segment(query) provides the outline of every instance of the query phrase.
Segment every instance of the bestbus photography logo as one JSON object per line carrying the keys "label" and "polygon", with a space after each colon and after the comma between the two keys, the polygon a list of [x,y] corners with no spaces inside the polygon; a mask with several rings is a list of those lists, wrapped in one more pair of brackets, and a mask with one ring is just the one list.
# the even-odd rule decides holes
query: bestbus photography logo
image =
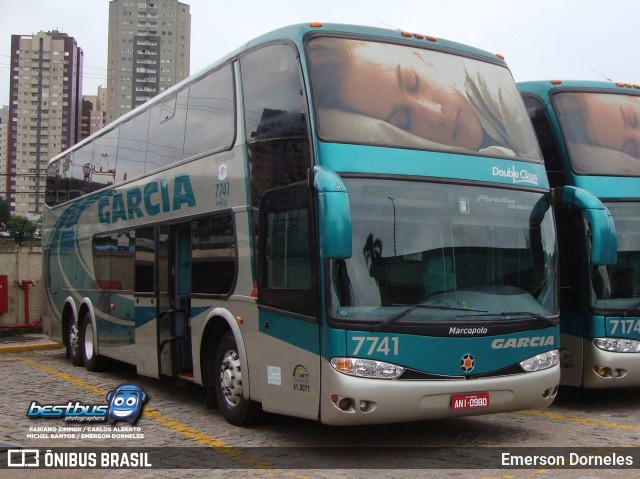
{"label": "bestbus photography logo", "polygon": [[146,399],[146,394],[139,386],[130,384],[123,384],[108,393],[106,397],[107,404],[86,404],[79,401],[69,401],[63,404],[54,404],[46,403],[42,404],[37,401],[31,401],[27,411],[27,417],[34,419],[38,418],[57,419],[62,419],[67,422],[107,422],[112,425],[118,421],[126,421],[132,424],[136,422],[142,410],[142,406]]}

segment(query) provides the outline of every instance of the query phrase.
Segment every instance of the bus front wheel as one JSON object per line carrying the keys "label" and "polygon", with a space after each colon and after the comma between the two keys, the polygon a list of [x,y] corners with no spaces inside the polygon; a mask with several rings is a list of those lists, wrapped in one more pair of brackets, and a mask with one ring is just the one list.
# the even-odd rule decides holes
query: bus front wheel
{"label": "bus front wheel", "polygon": [[216,349],[215,362],[215,375],[214,386],[218,404],[223,417],[231,424],[239,426],[249,425],[256,420],[260,410],[260,405],[243,397],[243,382],[241,365],[236,342],[232,332],[228,331],[222,337]]}

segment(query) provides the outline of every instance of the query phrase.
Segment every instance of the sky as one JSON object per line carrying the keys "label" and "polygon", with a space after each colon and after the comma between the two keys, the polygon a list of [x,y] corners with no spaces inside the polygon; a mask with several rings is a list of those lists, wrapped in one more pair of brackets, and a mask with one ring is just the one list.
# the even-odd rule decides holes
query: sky
{"label": "sky", "polygon": [[[455,41],[504,55],[516,81],[555,79],[613,80],[628,83],[640,83],[640,66],[637,37],[640,2],[633,0],[624,3],[605,0],[264,0],[183,0],[190,5],[192,28],[190,72],[195,73],[254,37],[285,25],[310,22],[343,23],[398,29]],[[9,90],[10,39],[12,34],[31,35],[41,31],[57,30],[73,36],[84,53],[83,94],[96,94],[98,85],[106,86],[108,0],[0,0],[0,105],[8,104]]]}

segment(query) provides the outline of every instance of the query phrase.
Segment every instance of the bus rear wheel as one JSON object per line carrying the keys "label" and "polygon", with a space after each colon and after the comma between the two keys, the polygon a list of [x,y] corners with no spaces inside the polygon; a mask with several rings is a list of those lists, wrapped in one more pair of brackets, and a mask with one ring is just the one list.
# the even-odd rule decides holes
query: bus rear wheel
{"label": "bus rear wheel", "polygon": [[67,355],[70,359],[73,365],[80,367],[84,365],[83,356],[81,351],[80,340],[80,335],[78,329],[78,325],[77,321],[73,321],[68,330],[67,339]]}
{"label": "bus rear wheel", "polygon": [[102,359],[97,355],[94,340],[93,325],[89,316],[87,314],[82,326],[82,333],[80,337],[80,340],[82,352],[82,358],[85,366],[88,371],[98,371],[102,369]]}
{"label": "bus rear wheel", "polygon": [[223,416],[229,423],[239,426],[245,426],[255,422],[260,412],[260,405],[243,397],[243,383],[241,365],[236,342],[233,334],[229,331],[223,335],[216,349],[214,375],[215,373],[214,386],[218,405]]}

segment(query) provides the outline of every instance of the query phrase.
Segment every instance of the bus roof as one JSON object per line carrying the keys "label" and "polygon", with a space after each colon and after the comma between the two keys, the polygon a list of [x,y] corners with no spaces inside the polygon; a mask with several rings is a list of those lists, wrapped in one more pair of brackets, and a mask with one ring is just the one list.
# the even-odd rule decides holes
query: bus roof
{"label": "bus roof", "polygon": [[554,91],[567,90],[594,91],[615,93],[632,94],[640,95],[640,85],[620,82],[592,81],[580,80],[542,80],[538,81],[530,81],[517,83],[518,90],[522,93],[533,93],[538,95],[547,102]]}
{"label": "bus roof", "polygon": [[438,38],[424,34],[383,28],[343,24],[321,23],[310,23],[293,25],[281,28],[262,35],[247,43],[244,49],[248,49],[263,43],[280,39],[288,38],[300,45],[306,34],[320,32],[330,34],[347,34],[366,37],[377,37],[394,41],[411,41],[418,45],[434,47],[481,58],[485,60],[505,64],[504,59],[501,55],[491,53],[484,50],[459,43]]}
{"label": "bus roof", "polygon": [[[533,94],[539,96],[549,110],[551,98],[555,93],[564,92],[610,93],[640,96],[640,85],[617,82],[575,80],[548,80],[544,81],[517,82],[517,87],[521,94]],[[578,173],[566,163],[564,167],[570,179],[570,183],[591,192],[602,199],[619,199],[638,198],[640,190],[640,177],[629,174],[617,174],[614,169],[606,174],[587,172]],[[588,147],[592,150],[581,149],[584,157],[587,152],[591,152],[588,156],[597,155],[601,157],[606,153],[596,147]],[[552,109],[549,113],[555,128],[559,128],[556,112]],[[566,156],[566,147],[564,137],[560,137],[559,142]],[[612,164],[610,159],[608,164]]]}
{"label": "bus roof", "polygon": [[49,160],[48,164],[63,158],[69,151],[74,150],[113,129],[144,111],[165,98],[173,95],[190,83],[214,70],[220,66],[236,58],[244,52],[265,43],[281,41],[292,41],[302,50],[304,38],[309,34],[314,33],[350,35],[373,38],[386,39],[391,41],[408,42],[416,45],[451,53],[466,55],[506,67],[506,63],[501,54],[492,54],[484,50],[459,43],[417,33],[382,28],[342,24],[326,24],[313,22],[309,23],[286,26],[261,35],[214,61],[209,65],[156,96],[151,100],[143,104],[117,119],[90,136],[56,155]]}

